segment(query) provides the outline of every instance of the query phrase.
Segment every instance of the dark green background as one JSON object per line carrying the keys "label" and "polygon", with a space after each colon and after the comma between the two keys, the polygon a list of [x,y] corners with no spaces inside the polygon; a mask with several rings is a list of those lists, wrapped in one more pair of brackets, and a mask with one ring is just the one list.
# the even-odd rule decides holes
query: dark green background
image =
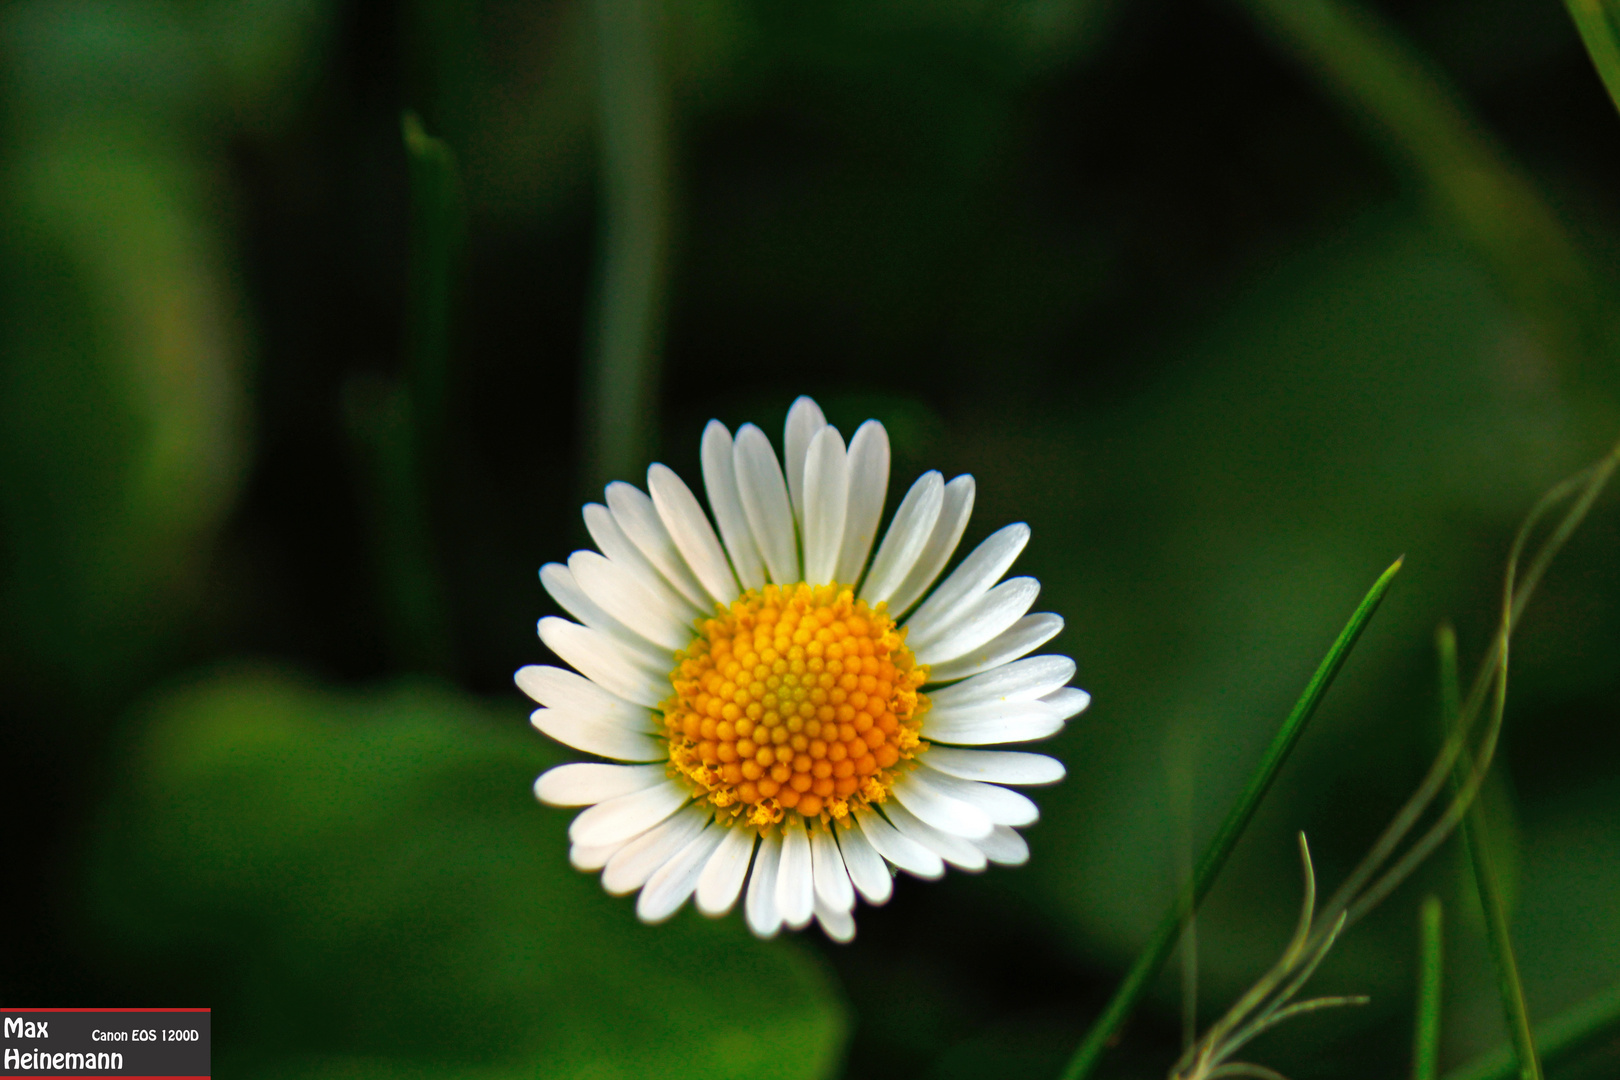
{"label": "dark green background", "polygon": [[[845,431],[876,415],[894,438],[894,496],[928,467],[977,476],[971,543],[1012,519],[1034,526],[1021,569],[1039,577],[1095,705],[1052,744],[1070,779],[1045,793],[1028,867],[900,886],[845,948],[810,933],[766,944],[689,912],[655,929],[566,864],[566,814],[533,804],[532,776],[569,755],[533,732],[511,671],[548,658],[532,627],[551,607],[534,570],[584,544],[581,385],[598,220],[593,36],[578,1],[13,0],[0,9],[0,934],[0,999],[23,1005],[210,1005],[221,1075],[324,1077],[1053,1077],[1166,904],[1189,841],[1201,844],[1363,589],[1400,553],[1407,567],[1213,895],[1200,926],[1206,1016],[1266,968],[1287,936],[1300,893],[1292,832],[1308,831],[1324,888],[1335,886],[1416,781],[1435,745],[1434,625],[1453,617],[1470,663],[1485,646],[1511,531],[1538,494],[1620,435],[1620,370],[1608,313],[1620,236],[1620,124],[1557,0],[1404,0],[1372,8],[1455,86],[1465,122],[1494,138],[1569,237],[1592,289],[1536,309],[1367,126],[1235,1],[669,0],[661,30],[673,107],[674,235],[654,445],[692,483],[706,420],[779,427],[793,396],[811,392]],[[1549,579],[1518,644],[1499,780],[1488,789],[1532,1013],[1548,1017],[1620,978],[1620,504],[1610,492]],[[1474,903],[1451,847],[1338,947],[1313,986],[1373,995],[1368,1009],[1305,1018],[1256,1045],[1253,1055],[1298,1079],[1405,1074],[1419,895],[1428,888],[1448,902],[1447,1059],[1458,1064],[1504,1038]],[[468,212],[449,367],[420,537],[388,515],[388,432],[401,430],[409,213],[400,110],[410,107],[460,155]],[[1113,1075],[1163,1076],[1181,1038],[1176,979],[1168,974],[1107,1065]],[[424,607],[401,606],[400,561],[426,570]],[[1566,315],[1587,334],[1580,350],[1548,328]]]}

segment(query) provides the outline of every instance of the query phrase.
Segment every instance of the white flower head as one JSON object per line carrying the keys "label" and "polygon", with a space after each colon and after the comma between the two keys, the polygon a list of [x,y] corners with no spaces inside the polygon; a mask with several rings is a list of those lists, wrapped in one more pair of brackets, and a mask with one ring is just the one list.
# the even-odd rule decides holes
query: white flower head
{"label": "white flower head", "polygon": [[1026,862],[1029,848],[1016,829],[1038,820],[1035,803],[1007,787],[1056,783],[1065,771],[1053,757],[983,747],[1049,738],[1090,702],[1086,692],[1068,687],[1074,661],[1058,655],[1027,656],[1063,627],[1055,614],[1027,614],[1039,591],[1032,577],[1001,580],[1030,537],[1027,525],[1011,524],[988,537],[936,586],[964,531],[974,503],[974,479],[927,472],[911,487],[872,557],[888,483],[890,452],[885,428],[869,419],[847,444],[813,401],[801,396],[788,413],[784,471],[765,433],[750,423],[732,433],[713,420],[702,437],[702,471],[715,528],[688,487],[663,464],[649,468],[647,493],[619,481],[583,513],[596,546],[540,571],[546,591],[575,619],[540,619],[541,640],[575,670],[530,665],[516,673],[517,685],[543,706],[531,716],[536,729],[571,747],[618,763],[563,764],[539,776],[534,791],[548,805],[587,807],[570,824],[570,860],[616,895],[640,891],[636,913],[649,924],[670,917],[692,896],[699,911],[719,917],[744,898],[747,924],[761,938],[816,920],[837,941],[853,938],[856,894],[877,905],[890,899],[894,870],[937,879],[947,863],[968,871]]}

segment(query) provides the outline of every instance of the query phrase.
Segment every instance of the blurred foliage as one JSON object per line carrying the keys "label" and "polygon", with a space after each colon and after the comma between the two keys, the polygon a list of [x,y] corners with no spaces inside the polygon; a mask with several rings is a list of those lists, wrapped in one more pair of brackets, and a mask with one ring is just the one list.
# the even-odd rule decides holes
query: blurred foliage
{"label": "blurred foliage", "polygon": [[[704,422],[778,424],[795,394],[812,392],[845,429],[876,415],[893,433],[896,493],[924,468],[977,474],[980,496],[968,543],[1021,518],[1036,536],[1021,565],[1040,578],[1095,705],[1054,744],[1071,776],[1045,793],[1029,868],[901,885],[852,946],[749,940],[736,919],[647,928],[566,862],[563,815],[534,807],[527,784],[559,752],[526,728],[511,670],[545,658],[532,626],[549,608],[533,570],[583,544],[581,379],[600,199],[594,30],[584,0],[16,0],[0,9],[0,745],[9,772],[0,805],[16,836],[0,920],[32,929],[0,955],[0,995],[36,1001],[201,1000],[218,1010],[221,1069],[251,1075],[843,1075],[854,1077],[1054,1076],[1170,898],[1181,844],[1202,845],[1366,582],[1403,551],[1407,567],[1212,895],[1201,924],[1204,1013],[1216,1013],[1278,953],[1299,899],[1293,832],[1308,832],[1323,888],[1333,887],[1416,780],[1438,737],[1431,632],[1453,617],[1466,669],[1484,648],[1508,537],[1537,493],[1614,440],[1620,385],[1610,334],[1620,229],[1620,123],[1564,9],[1530,0],[1333,3],[1407,64],[1392,77],[1341,39],[1334,53],[1258,32],[1249,7],[1168,0],[895,0],[793,7],[748,0],[665,2],[659,26],[672,112],[670,279],[654,453],[694,482]],[[1533,1019],[1547,1016],[1620,979],[1620,515],[1610,494],[1550,576],[1517,641],[1505,745],[1487,801]],[[1346,938],[1317,979],[1323,992],[1371,992],[1374,1005],[1269,1034],[1263,1057],[1299,1080],[1406,1070],[1411,1028],[1415,887]],[[460,161],[469,217],[441,370],[412,375],[409,161],[398,126],[407,107]],[[1503,1041],[1477,909],[1455,850],[1421,875],[1449,910],[1443,1065]],[[1180,1009],[1170,973],[1108,1061],[1112,1075],[1160,1076],[1177,1051]],[[1505,189],[1559,258],[1540,266],[1499,199]],[[1482,194],[1459,210],[1443,183]]]}
{"label": "blurred foliage", "polygon": [[0,291],[4,338],[0,480],[10,561],[4,596],[6,653],[19,672],[36,666],[62,690],[96,696],[126,686],[167,640],[180,598],[197,592],[200,562],[238,487],[247,450],[241,333],[219,239],[204,221],[208,185],[194,165],[157,144],[97,126],[76,127],[10,161],[2,189],[6,258]]}
{"label": "blurred foliage", "polygon": [[428,683],[341,695],[267,670],[220,674],[162,697],[142,715],[140,743],[129,750],[130,782],[118,790],[92,855],[89,897],[93,917],[115,935],[110,951],[187,999],[204,998],[225,1018],[215,1065],[231,1075],[309,1077],[459,1075],[563,1077],[821,1077],[837,1059],[845,1020],[823,972],[795,945],[755,942],[735,919],[720,924],[691,914],[652,934],[629,917],[630,902],[598,903],[599,885],[556,857],[564,842],[561,814],[536,811],[525,789],[552,753],[524,734],[495,727],[486,707]]}

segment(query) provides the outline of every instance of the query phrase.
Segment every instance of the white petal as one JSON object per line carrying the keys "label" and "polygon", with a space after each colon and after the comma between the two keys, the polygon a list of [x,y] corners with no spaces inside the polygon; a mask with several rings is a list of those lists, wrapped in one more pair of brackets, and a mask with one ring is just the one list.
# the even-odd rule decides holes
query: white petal
{"label": "white petal", "polygon": [[1026,841],[1014,828],[998,825],[990,837],[973,842],[991,861],[1001,865],[1016,866],[1024,864],[1029,859],[1029,849]]}
{"label": "white petal", "polygon": [[586,872],[594,872],[602,869],[611,858],[624,845],[618,844],[595,846],[576,845],[570,845],[569,856],[570,863],[575,869]]}
{"label": "white petal", "polygon": [[727,828],[716,823],[711,825],[691,841],[687,847],[657,870],[643,888],[637,902],[637,916],[645,923],[656,924],[672,916],[692,894],[708,860],[720,843]]}
{"label": "white petal", "polygon": [[854,939],[856,931],[855,923],[851,911],[846,908],[838,908],[827,905],[818,893],[814,906],[814,916],[829,938],[839,943],[848,943]]}
{"label": "white petal", "polygon": [[918,776],[926,776],[926,783],[933,786],[945,795],[970,805],[989,818],[993,824],[1017,827],[1033,826],[1039,819],[1039,809],[1033,801],[1021,794],[997,785],[962,779],[930,768],[925,759],[921,767],[907,777],[908,783],[915,783]]}
{"label": "white petal", "polygon": [[928,471],[915,482],[899,506],[860,591],[860,598],[872,605],[888,600],[910,574],[933,532],[943,505],[945,484],[939,471]]}
{"label": "white petal", "polygon": [[602,846],[627,840],[653,827],[690,801],[690,792],[677,784],[667,781],[660,785],[617,798],[588,808],[575,817],[569,828],[570,841],[583,846]]}
{"label": "white petal", "polygon": [[818,907],[824,905],[831,909],[847,911],[854,906],[855,897],[841,852],[832,833],[826,829],[816,828],[811,835],[812,874]]}
{"label": "white petal", "polygon": [[983,541],[922,603],[907,621],[908,633],[907,642],[914,650],[936,637],[957,621],[998,582],[1026,545],[1030,535],[1027,524],[1015,523],[997,531]]}
{"label": "white petal", "polygon": [[970,518],[975,495],[975,482],[971,476],[963,475],[945,485],[941,511],[929,538],[911,570],[889,599],[889,615],[897,620],[923,597],[950,559],[957,546]]}
{"label": "white petal", "polygon": [[933,781],[924,770],[914,770],[899,776],[894,785],[893,794],[900,804],[926,823],[946,832],[969,839],[974,839],[988,836],[995,823],[979,808],[958,798]]}
{"label": "white petal", "polygon": [[581,550],[569,557],[568,568],[578,586],[601,609],[645,640],[664,648],[672,665],[672,652],[690,645],[694,632],[652,592],[644,588],[634,576],[595,551]]}
{"label": "white petal", "polygon": [[776,888],[777,872],[782,849],[780,834],[773,832],[762,836],[746,891],[745,916],[750,929],[758,938],[772,938],[780,928],[782,920],[776,901]]}
{"label": "white petal", "polygon": [[608,485],[605,493],[608,506],[615,522],[630,541],[659,572],[666,581],[701,613],[711,613],[713,604],[671,537],[650,497],[630,483],[616,481]]}
{"label": "white petal", "polygon": [[1001,634],[1022,618],[1038,597],[1040,589],[1038,581],[1031,577],[1019,577],[1002,582],[966,609],[956,621],[946,626],[929,641],[913,649],[919,664],[944,663],[977,649]]}
{"label": "white petal", "polygon": [[678,475],[662,464],[654,464],[648,470],[648,484],[654,506],[680,554],[713,601],[720,604],[728,604],[737,597],[740,591],[720,543],[696,498]]}
{"label": "white petal", "polygon": [[759,589],[765,584],[764,562],[744,511],[737,485],[732,439],[729,431],[718,420],[711,420],[704,432],[701,447],[702,470],[709,503],[734,570],[743,589]]}
{"label": "white petal", "polygon": [[549,805],[562,807],[591,805],[650,787],[666,778],[665,766],[660,764],[629,766],[589,763],[575,763],[557,766],[540,775],[535,782],[534,791],[540,801]]}
{"label": "white petal", "polygon": [[1066,720],[1082,712],[1089,706],[1091,698],[1088,692],[1077,688],[1066,687],[1043,696],[1040,700],[1051,705],[1058,710],[1060,718]]}
{"label": "white petal", "polygon": [[838,562],[833,579],[844,584],[856,584],[866,564],[881,517],[887,491],[891,454],[886,428],[876,420],[868,420],[857,429],[849,444],[848,463],[849,480],[848,507]]}
{"label": "white petal", "polygon": [[586,677],[610,693],[632,703],[654,708],[673,691],[668,676],[649,670],[629,651],[618,645],[605,634],[557,617],[547,617],[540,620],[539,635],[548,648]]}
{"label": "white petal", "polygon": [[783,842],[781,860],[777,870],[776,893],[776,904],[784,923],[793,929],[800,929],[812,918],[814,893],[810,844],[802,820],[790,820],[783,828]]}
{"label": "white petal", "polygon": [[707,609],[701,608],[677,591],[625,533],[608,507],[590,502],[583,509],[583,517],[590,535],[600,551],[617,565],[636,576],[644,588],[659,595],[667,607],[686,621],[699,617]]}
{"label": "white petal", "polygon": [[924,715],[920,732],[926,740],[969,746],[1028,741],[1046,738],[1061,730],[1064,722],[1063,709],[1053,704],[1037,700],[1030,702],[1006,702],[958,708],[929,709]]}
{"label": "white petal", "polygon": [[668,756],[667,743],[645,733],[634,730],[600,715],[555,708],[540,708],[531,714],[531,724],[545,735],[572,748],[614,760],[633,762],[651,762],[665,760]]}
{"label": "white petal", "polygon": [[738,431],[734,451],[734,462],[740,499],[752,532],[772,581],[780,585],[795,584],[801,580],[795,521],[782,475],[775,453],[763,432],[752,424],[745,424]]}
{"label": "white petal", "polygon": [[949,706],[988,703],[1000,700],[1032,700],[1065,686],[1075,673],[1076,665],[1072,659],[1058,655],[1044,655],[1019,660],[943,688],[928,691],[929,700],[936,706]]}
{"label": "white petal", "polygon": [[1049,640],[1062,630],[1064,624],[1061,617],[1051,613],[1042,613],[1033,615],[1027,615],[992,641],[957,658],[931,667],[930,676],[932,680],[943,682],[965,678],[994,669],[1025,655]]}
{"label": "white petal", "polygon": [[753,829],[732,824],[698,880],[695,902],[699,911],[708,916],[720,916],[729,911],[736,902],[746,877],[756,838]]}
{"label": "white petal", "polygon": [[1039,785],[1055,783],[1065,778],[1065,767],[1057,759],[1044,755],[1024,752],[972,750],[939,745],[931,746],[926,755],[929,768],[964,779],[1000,784]]}
{"label": "white petal", "polygon": [[561,608],[583,625],[607,634],[620,644],[635,653],[644,666],[672,663],[668,649],[654,644],[611,616],[590,599],[580,586],[567,566],[556,563],[549,563],[541,568],[540,579],[547,592]]}
{"label": "white petal", "polygon": [[883,816],[868,808],[856,811],[854,815],[862,834],[882,857],[900,869],[924,879],[936,879],[944,874],[944,864],[938,854],[901,833]]}
{"label": "white petal", "polygon": [[793,509],[802,529],[805,520],[804,479],[807,456],[814,439],[826,425],[824,416],[818,405],[807,396],[801,396],[791,406],[786,420],[784,446],[788,489],[791,495]]}
{"label": "white petal", "polygon": [[514,681],[518,687],[539,704],[588,715],[600,715],[626,727],[651,734],[661,733],[663,725],[652,711],[624,700],[576,672],[547,665],[526,665],[515,673]]}
{"label": "white petal", "polygon": [[603,871],[602,882],[604,889],[612,895],[626,895],[642,887],[656,871],[682,851],[710,819],[709,815],[695,805],[673,815],[653,828],[629,841],[608,860]]}
{"label": "white petal", "polygon": [[844,443],[836,428],[829,425],[822,428],[811,445],[805,464],[804,504],[801,511],[805,581],[813,586],[833,582],[843,537],[849,497],[849,477],[847,456]]}
{"label": "white petal", "polygon": [[986,855],[970,840],[941,831],[915,817],[904,806],[891,801],[884,804],[888,817],[898,832],[941,857],[947,862],[969,872],[979,872],[987,866]]}
{"label": "white petal", "polygon": [[846,868],[853,886],[870,904],[879,905],[885,904],[892,894],[893,883],[887,864],[859,827],[848,827],[838,830],[837,837]]}

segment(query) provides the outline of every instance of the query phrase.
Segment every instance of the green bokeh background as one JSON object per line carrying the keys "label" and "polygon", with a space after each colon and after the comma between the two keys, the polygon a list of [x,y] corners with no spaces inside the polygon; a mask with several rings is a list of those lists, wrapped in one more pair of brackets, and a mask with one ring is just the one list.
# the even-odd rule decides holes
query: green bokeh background
{"label": "green bokeh background", "polygon": [[[699,434],[710,417],[778,430],[793,397],[810,392],[844,430],[878,416],[895,443],[891,501],[929,467],[979,478],[968,545],[1011,520],[1035,529],[1025,558],[1095,704],[1052,743],[1070,778],[1044,793],[1029,866],[900,886],[848,947],[806,933],[760,944],[733,918],[648,926],[566,862],[566,814],[534,804],[529,782],[568,753],[532,731],[511,671],[549,658],[532,628],[552,607],[534,572],[587,542],[577,508],[593,495],[583,409],[602,216],[596,40],[584,0],[10,0],[0,16],[0,798],[7,838],[0,890],[0,1000],[17,1005],[210,1005],[219,1073],[255,1077],[1054,1077],[1168,902],[1188,847],[1204,841],[1359,595],[1397,554],[1407,567],[1212,895],[1200,923],[1203,1012],[1212,1015],[1267,967],[1289,932],[1300,889],[1292,833],[1306,830],[1326,889],[1347,872],[1422,773],[1437,741],[1432,630],[1454,618],[1466,658],[1484,651],[1511,532],[1538,494],[1619,435],[1620,122],[1555,0],[1388,0],[1367,8],[1453,89],[1458,117],[1544,207],[1584,277],[1572,285],[1533,248],[1492,248],[1434,196],[1447,146],[1414,165],[1254,14],[1260,0],[883,0],[787,6],[755,0],[665,0],[656,26],[670,113],[672,238],[648,446],[695,485]],[[1620,980],[1620,500],[1608,494],[1548,580],[1519,639],[1499,775],[1486,790],[1533,1016],[1547,1018]],[[1367,1009],[1309,1017],[1257,1043],[1254,1055],[1298,1080],[1406,1073],[1421,892],[1448,904],[1447,1062],[1458,1064],[1504,1040],[1477,904],[1451,846],[1339,947],[1313,985],[1374,998]],[[399,123],[408,107],[457,153],[465,201],[446,377],[429,402],[408,394],[409,171]],[[1168,972],[1107,1062],[1108,1076],[1163,1076],[1181,1040],[1177,977]],[[402,440],[426,414],[439,424],[414,472],[399,467]],[[1620,1069],[1616,1047],[1569,1077]]]}

